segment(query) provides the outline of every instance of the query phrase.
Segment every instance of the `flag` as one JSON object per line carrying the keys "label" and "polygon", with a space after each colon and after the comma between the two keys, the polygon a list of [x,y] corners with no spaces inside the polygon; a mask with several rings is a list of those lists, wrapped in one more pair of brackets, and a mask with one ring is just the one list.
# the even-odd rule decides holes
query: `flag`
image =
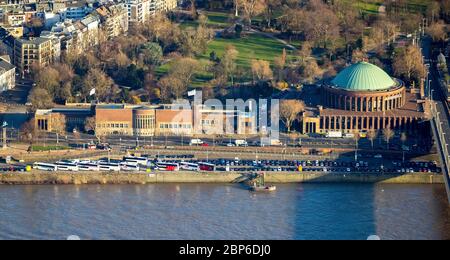
{"label": "flag", "polygon": [[96,89],[94,88],[92,89],[91,90],[89,94],[91,96],[95,94],[96,93]]}
{"label": "flag", "polygon": [[4,128],[8,126],[8,124],[5,120],[2,125],[2,128]]}
{"label": "flag", "polygon": [[195,89],[193,90],[188,92],[188,95],[189,97],[197,95],[196,94],[196,90]]}

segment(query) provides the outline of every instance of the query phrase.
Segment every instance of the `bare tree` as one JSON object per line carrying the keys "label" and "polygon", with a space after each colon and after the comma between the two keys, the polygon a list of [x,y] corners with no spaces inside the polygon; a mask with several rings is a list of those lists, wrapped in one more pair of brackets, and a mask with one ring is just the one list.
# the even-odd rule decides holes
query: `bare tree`
{"label": "bare tree", "polygon": [[357,50],[353,50],[352,55],[352,63],[356,63],[359,62],[368,61],[368,57],[367,53],[359,49],[355,49]]}
{"label": "bare tree", "polygon": [[371,128],[373,129],[369,129],[367,136],[370,141],[371,141],[372,149],[373,151],[374,147],[374,142],[376,139],[378,135],[378,133],[375,129]]}
{"label": "bare tree", "polygon": [[168,74],[160,80],[159,84],[161,91],[161,96],[166,102],[173,96],[177,99],[181,98],[182,96],[187,90],[193,79],[195,74],[201,70],[200,65],[198,61],[192,58],[179,58],[173,62]]}
{"label": "bare tree", "polygon": [[387,149],[389,149],[389,146],[390,142],[393,138],[395,134],[394,130],[392,129],[391,128],[389,124],[384,130],[383,128],[383,134],[385,142],[386,140],[387,145]]}
{"label": "bare tree", "polygon": [[21,140],[28,142],[29,142],[30,145],[28,151],[31,152],[32,150],[33,143],[36,137],[35,120],[36,119],[32,118],[23,124],[20,130],[20,136]]}
{"label": "bare tree", "polygon": [[172,75],[166,75],[160,80],[158,84],[160,88],[161,92],[161,96],[160,94],[161,99],[165,102],[170,102],[173,96],[176,100],[177,99],[181,98],[183,94],[187,91],[188,87],[188,85],[184,82],[183,82],[178,78]]}
{"label": "bare tree", "polygon": [[355,161],[359,160],[358,159],[359,142],[361,138],[360,132],[358,130],[354,130],[353,133],[353,138],[355,142]]}
{"label": "bare tree", "polygon": [[88,74],[86,76],[83,80],[83,96],[85,97],[89,96],[90,92],[95,88],[95,94],[98,99],[103,102],[108,100],[112,93],[111,93],[113,81],[107,74],[102,71],[98,69],[94,68],[89,70]]}
{"label": "bare tree", "polygon": [[265,0],[239,0],[238,6],[242,9],[245,19],[249,22],[247,23],[252,24],[252,19],[263,12],[266,6]]}
{"label": "bare tree", "polygon": [[394,57],[394,61],[393,65],[396,76],[402,76],[411,82],[414,79],[419,80],[424,77],[426,70],[423,63],[422,53],[419,47],[414,45],[410,45],[402,52]]}
{"label": "bare tree", "polygon": [[447,38],[448,33],[447,32],[447,26],[444,21],[439,21],[435,23],[434,23],[427,28],[427,33],[432,37],[433,41],[437,42],[441,41],[445,41]]}
{"label": "bare tree", "polygon": [[225,51],[220,61],[220,73],[225,77],[230,79],[231,80],[231,84],[233,87],[234,83],[234,75],[235,73],[237,68],[236,64],[236,60],[239,54],[239,53],[236,48],[232,45],[228,45],[225,47]]}
{"label": "bare tree", "polygon": [[312,46],[310,42],[305,40],[301,46],[300,50],[298,51],[298,55],[301,63],[304,63],[312,54]]}
{"label": "bare tree", "polygon": [[96,127],[96,121],[95,117],[90,117],[85,120],[85,130],[88,131],[94,131],[95,133]]}
{"label": "bare tree", "polygon": [[281,120],[285,125],[288,131],[290,134],[293,123],[299,118],[299,114],[303,112],[305,109],[305,105],[302,101],[296,100],[282,100],[280,103],[280,118]]}
{"label": "bare tree", "polygon": [[303,64],[301,68],[301,75],[304,79],[305,81],[309,83],[313,83],[316,79],[321,78],[323,74],[323,70],[320,68],[315,59],[310,59]]}
{"label": "bare tree", "polygon": [[[406,132],[402,132],[401,135],[401,139],[400,137],[403,146],[405,146],[406,141],[407,143],[408,137]],[[405,162],[405,152],[404,147],[402,147],[403,157],[403,162]]]}
{"label": "bare tree", "polygon": [[56,134],[57,140],[56,138],[58,144],[59,142],[59,137],[60,135],[64,135],[66,132],[66,118],[63,114],[57,113],[51,115],[51,126],[52,132]]}
{"label": "bare tree", "polygon": [[254,80],[261,81],[268,80],[272,78],[273,77],[273,73],[270,67],[270,63],[268,61],[260,60],[252,60],[251,67],[253,75]]}
{"label": "bare tree", "polygon": [[274,60],[274,67],[276,68],[277,74],[277,80],[279,81],[283,80],[283,72],[285,68],[287,59],[287,54],[286,49],[283,49],[283,51],[280,57],[276,57]]}
{"label": "bare tree", "polygon": [[150,72],[149,72],[145,74],[144,81],[144,87],[143,89],[145,90],[147,98],[147,101],[151,101],[154,98],[160,98],[160,96],[158,92],[158,87],[156,79],[154,73]]}
{"label": "bare tree", "polygon": [[53,99],[46,89],[45,89],[37,87],[33,88],[28,97],[28,102],[32,104],[31,105],[30,109],[34,112],[38,109],[47,109],[52,107],[53,105]]}

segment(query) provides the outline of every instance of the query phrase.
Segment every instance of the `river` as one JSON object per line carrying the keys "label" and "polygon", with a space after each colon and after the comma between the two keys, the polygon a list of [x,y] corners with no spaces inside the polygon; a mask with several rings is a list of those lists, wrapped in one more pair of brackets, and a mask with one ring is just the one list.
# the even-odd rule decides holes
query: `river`
{"label": "river", "polygon": [[372,234],[384,239],[450,239],[450,212],[445,195],[445,189],[442,185],[334,184],[294,184],[278,185],[278,191],[270,194],[252,193],[237,185],[195,184],[157,184],[153,185],[119,185],[53,186],[0,186],[0,239],[66,239],[70,234],[85,239],[284,239],[365,239]]}

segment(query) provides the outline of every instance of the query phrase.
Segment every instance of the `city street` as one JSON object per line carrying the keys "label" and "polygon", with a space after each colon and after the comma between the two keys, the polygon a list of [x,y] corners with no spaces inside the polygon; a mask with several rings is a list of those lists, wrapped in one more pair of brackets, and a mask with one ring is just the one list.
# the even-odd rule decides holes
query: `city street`
{"label": "city street", "polygon": [[0,102],[2,102],[10,104],[23,105],[27,103],[27,99],[30,91],[32,87],[33,81],[29,80],[21,79],[16,79],[16,86],[14,89],[0,93]]}

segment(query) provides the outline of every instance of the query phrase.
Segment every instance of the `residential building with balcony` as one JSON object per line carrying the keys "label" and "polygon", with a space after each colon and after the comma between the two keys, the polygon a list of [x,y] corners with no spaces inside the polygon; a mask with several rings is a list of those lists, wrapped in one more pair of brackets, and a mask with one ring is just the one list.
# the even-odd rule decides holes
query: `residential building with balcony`
{"label": "residential building with balcony", "polygon": [[23,76],[28,75],[31,71],[33,64],[43,67],[47,66],[52,63],[60,60],[60,54],[61,47],[60,40],[56,38],[50,38],[39,37],[35,38],[29,38],[15,39],[14,43],[13,54],[13,62],[16,67],[17,65],[18,72]]}

